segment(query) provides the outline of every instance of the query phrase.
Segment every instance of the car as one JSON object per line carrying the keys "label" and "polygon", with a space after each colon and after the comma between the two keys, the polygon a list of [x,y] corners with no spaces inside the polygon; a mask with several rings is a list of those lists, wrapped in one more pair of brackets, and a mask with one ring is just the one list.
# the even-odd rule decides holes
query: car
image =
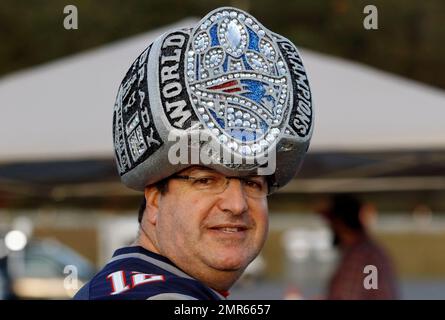
{"label": "car", "polygon": [[70,248],[55,240],[45,239],[41,240],[35,239],[30,239],[22,250],[13,251],[9,250],[6,254],[0,255],[0,299],[67,299],[73,296],[84,283],[93,277],[96,271],[95,267],[86,259]]}

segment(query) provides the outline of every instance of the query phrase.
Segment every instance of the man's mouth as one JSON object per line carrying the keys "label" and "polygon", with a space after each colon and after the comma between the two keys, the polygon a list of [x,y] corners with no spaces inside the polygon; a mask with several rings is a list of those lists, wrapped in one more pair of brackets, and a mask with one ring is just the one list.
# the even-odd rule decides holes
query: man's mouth
{"label": "man's mouth", "polygon": [[241,231],[243,231],[246,229],[238,228],[230,228],[227,227],[223,228],[217,228],[217,229],[222,231],[223,232],[229,233],[233,233]]}
{"label": "man's mouth", "polygon": [[219,225],[209,228],[212,230],[214,230],[230,234],[233,233],[242,232],[247,230],[248,228],[245,226],[231,226],[223,225]]}

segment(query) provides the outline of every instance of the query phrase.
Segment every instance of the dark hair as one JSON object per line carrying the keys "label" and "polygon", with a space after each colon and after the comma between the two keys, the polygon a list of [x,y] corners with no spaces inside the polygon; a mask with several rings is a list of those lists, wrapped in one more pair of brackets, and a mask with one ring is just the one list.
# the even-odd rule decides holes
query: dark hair
{"label": "dark hair", "polygon": [[[164,179],[159,181],[154,184],[154,187],[158,189],[161,194],[165,194],[168,190],[168,180],[170,179]],[[141,223],[142,219],[146,206],[146,202],[145,195],[144,195],[141,203],[139,208],[138,217],[138,222]]]}
{"label": "dark hair", "polygon": [[363,226],[359,216],[360,210],[362,206],[362,202],[356,197],[350,194],[340,194],[332,197],[330,206],[329,210],[329,214],[330,218],[339,221],[343,222],[346,226],[354,230],[363,230]]}

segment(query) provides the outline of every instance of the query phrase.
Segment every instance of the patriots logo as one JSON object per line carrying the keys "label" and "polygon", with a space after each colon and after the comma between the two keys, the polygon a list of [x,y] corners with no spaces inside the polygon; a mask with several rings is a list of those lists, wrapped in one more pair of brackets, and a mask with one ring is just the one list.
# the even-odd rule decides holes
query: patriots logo
{"label": "patriots logo", "polygon": [[235,93],[241,96],[249,99],[255,102],[265,108],[271,113],[277,99],[276,90],[277,86],[275,88],[267,83],[255,80],[244,79],[242,80],[233,80],[225,82],[221,84],[208,87],[206,89],[210,91],[226,93]]}

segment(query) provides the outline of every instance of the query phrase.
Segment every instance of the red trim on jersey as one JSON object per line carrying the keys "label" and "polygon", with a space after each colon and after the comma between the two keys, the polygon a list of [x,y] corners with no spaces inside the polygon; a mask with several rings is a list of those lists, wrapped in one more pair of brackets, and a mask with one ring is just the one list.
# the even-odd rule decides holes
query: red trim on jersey
{"label": "red trim on jersey", "polygon": [[217,292],[226,298],[230,295],[230,292],[228,290],[222,291],[216,290]]}

